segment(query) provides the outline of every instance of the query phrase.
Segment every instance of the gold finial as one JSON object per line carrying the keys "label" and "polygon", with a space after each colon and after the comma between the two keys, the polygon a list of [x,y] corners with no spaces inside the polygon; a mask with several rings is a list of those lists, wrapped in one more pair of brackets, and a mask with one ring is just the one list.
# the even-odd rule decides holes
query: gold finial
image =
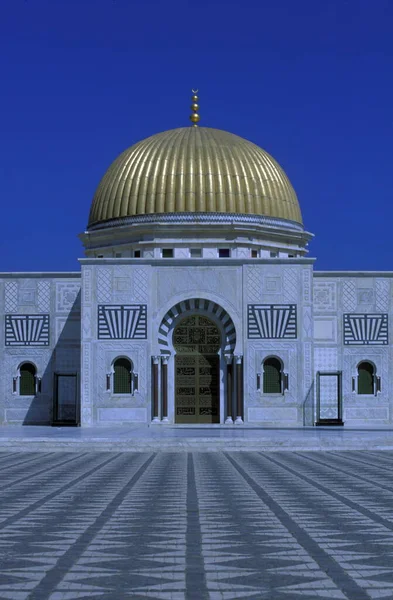
{"label": "gold finial", "polygon": [[197,123],[198,123],[200,119],[200,115],[198,113],[199,106],[198,101],[198,97],[197,92],[198,94],[198,89],[194,90],[193,88],[192,90],[193,95],[192,97],[192,101],[191,110],[194,112],[190,115],[190,119],[192,122],[194,127],[198,127]]}

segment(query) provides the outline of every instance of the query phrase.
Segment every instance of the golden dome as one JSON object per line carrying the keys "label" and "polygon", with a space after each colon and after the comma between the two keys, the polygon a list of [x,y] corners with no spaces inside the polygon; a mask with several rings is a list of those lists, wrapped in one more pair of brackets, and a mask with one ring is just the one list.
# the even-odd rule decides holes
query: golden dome
{"label": "golden dome", "polygon": [[209,213],[252,214],[280,218],[302,223],[301,213],[296,194],[289,180],[281,167],[267,152],[256,145],[240,137],[225,131],[202,127],[188,127],[166,131],[152,136],[139,142],[127,149],[112,163],[98,186],[91,207],[88,228],[113,219],[149,214],[176,213]]}

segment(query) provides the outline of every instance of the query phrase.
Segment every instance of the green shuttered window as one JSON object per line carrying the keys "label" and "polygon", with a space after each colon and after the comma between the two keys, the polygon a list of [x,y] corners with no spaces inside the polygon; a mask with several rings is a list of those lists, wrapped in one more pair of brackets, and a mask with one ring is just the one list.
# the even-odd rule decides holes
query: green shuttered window
{"label": "green shuttered window", "polygon": [[30,363],[24,363],[20,368],[20,395],[35,395],[35,383],[36,369],[34,365]]}
{"label": "green shuttered window", "polygon": [[281,380],[282,376],[281,369],[281,364],[279,360],[275,358],[267,358],[263,364],[263,393],[282,393],[281,384]]}
{"label": "green shuttered window", "polygon": [[361,362],[358,367],[358,394],[370,395],[374,394],[374,367],[371,363],[367,362]]}
{"label": "green shuttered window", "polygon": [[132,371],[131,363],[128,359],[124,358],[120,358],[115,361],[114,366],[114,394],[131,394],[131,369]]}

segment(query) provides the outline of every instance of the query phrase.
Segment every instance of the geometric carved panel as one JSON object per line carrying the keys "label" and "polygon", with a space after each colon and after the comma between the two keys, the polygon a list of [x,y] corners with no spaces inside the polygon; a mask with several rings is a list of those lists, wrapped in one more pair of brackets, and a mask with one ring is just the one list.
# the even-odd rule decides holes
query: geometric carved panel
{"label": "geometric carved panel", "polygon": [[314,282],[314,310],[321,311],[321,310],[332,311],[336,310],[337,306],[336,299],[336,290],[337,286],[336,282]]}
{"label": "geometric carved panel", "polygon": [[72,282],[73,283],[69,283],[58,282],[56,285],[56,312],[70,312],[77,298],[78,294],[80,290],[80,284]]}
{"label": "geometric carved panel", "polygon": [[388,345],[388,314],[344,314],[344,345]]}
{"label": "geometric carved panel", "polygon": [[45,315],[5,315],[5,346],[49,346],[49,314]]}
{"label": "geometric carved panel", "polygon": [[248,304],[248,339],[296,339],[297,335],[296,304]]}
{"label": "geometric carved panel", "polygon": [[10,312],[17,312],[18,308],[18,286],[17,282],[5,282],[5,311]]}
{"label": "geometric carved panel", "polygon": [[357,303],[356,294],[356,287],[354,281],[343,281],[342,301],[344,310],[356,310]]}
{"label": "geometric carved panel", "polygon": [[98,305],[98,339],[146,339],[147,335],[147,305]]}

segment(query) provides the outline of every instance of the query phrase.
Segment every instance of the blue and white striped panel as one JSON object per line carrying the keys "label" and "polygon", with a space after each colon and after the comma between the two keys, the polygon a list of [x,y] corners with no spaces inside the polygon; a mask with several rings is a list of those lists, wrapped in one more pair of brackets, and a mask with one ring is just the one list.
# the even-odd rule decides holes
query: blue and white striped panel
{"label": "blue and white striped panel", "polygon": [[37,315],[21,315],[5,315],[5,346],[49,346],[49,314]]}
{"label": "blue and white striped panel", "polygon": [[388,345],[388,314],[352,314],[348,313],[343,315],[344,345]]}
{"label": "blue and white striped panel", "polygon": [[147,335],[147,305],[98,305],[98,339],[146,339]]}
{"label": "blue and white striped panel", "polygon": [[248,339],[296,339],[297,334],[296,305],[287,305],[275,304],[271,305],[251,304],[248,307]]}

